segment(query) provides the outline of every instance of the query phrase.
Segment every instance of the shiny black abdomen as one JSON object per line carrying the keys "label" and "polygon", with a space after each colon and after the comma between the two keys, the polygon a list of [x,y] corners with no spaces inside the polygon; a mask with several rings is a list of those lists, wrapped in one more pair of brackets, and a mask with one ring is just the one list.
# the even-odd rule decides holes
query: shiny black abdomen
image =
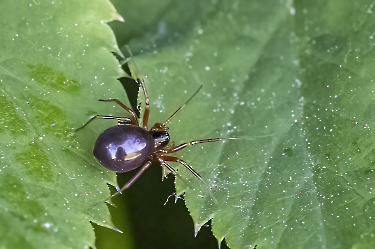
{"label": "shiny black abdomen", "polygon": [[139,167],[155,150],[154,138],[150,132],[143,129],[143,128],[133,125],[117,125],[109,128],[99,135],[96,141],[94,148],[93,153],[97,160],[105,167],[110,170],[119,172],[120,173],[129,171]]}

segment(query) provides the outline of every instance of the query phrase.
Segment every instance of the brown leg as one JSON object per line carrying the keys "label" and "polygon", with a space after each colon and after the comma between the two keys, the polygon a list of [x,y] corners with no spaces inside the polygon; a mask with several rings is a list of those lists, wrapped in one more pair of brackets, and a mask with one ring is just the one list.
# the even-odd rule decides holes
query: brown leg
{"label": "brown leg", "polygon": [[132,124],[131,119],[130,119],[126,117],[118,117],[110,116],[96,115],[91,118],[79,128],[75,130],[76,132],[81,129],[88,125],[90,123],[95,119],[117,119],[117,121],[119,125],[124,124]]}
{"label": "brown leg", "polygon": [[100,99],[99,101],[108,102],[115,102],[119,105],[124,109],[129,112],[130,116],[131,114],[130,120],[131,118],[131,123],[138,126],[138,120],[136,115],[132,109],[127,107],[128,106],[125,106],[122,102],[117,99],[110,99],[104,100]]}
{"label": "brown leg", "polygon": [[203,86],[202,84],[191,97],[181,106],[166,120],[167,121],[163,123],[165,124],[169,123],[171,119],[189,103],[200,90]]}
{"label": "brown leg", "polygon": [[143,118],[143,128],[147,130],[148,130],[148,122],[150,109],[149,104],[149,99],[146,99],[145,104],[145,110]]}
{"label": "brown leg", "polygon": [[137,173],[134,177],[127,182],[119,191],[111,196],[112,197],[116,196],[116,195],[120,194],[126,189],[130,187],[140,176],[146,169],[150,167],[152,163],[151,161],[147,161]]}
{"label": "brown leg", "polygon": [[171,161],[176,162],[181,164],[186,168],[195,176],[199,179],[201,179],[201,176],[189,165],[184,161],[183,160],[173,156],[164,155],[160,155],[161,158],[165,161]]}
{"label": "brown leg", "polygon": [[143,117],[143,128],[147,130],[148,130],[148,123],[150,108],[149,103],[149,99],[146,91],[144,79],[141,76],[140,81],[140,86],[142,89],[144,93],[145,101],[145,109]]}
{"label": "brown leg", "polygon": [[188,146],[198,144],[210,142],[215,142],[227,140],[233,140],[238,138],[213,138],[211,139],[195,140],[175,146],[171,146],[173,147],[167,149],[163,149],[162,152],[166,154],[173,153],[185,148]]}
{"label": "brown leg", "polygon": [[[230,138],[216,138],[199,140],[195,140],[175,146],[173,145],[169,148],[160,150],[160,152],[167,154],[173,153],[185,148],[188,146],[204,143],[210,142],[214,142],[231,140],[244,139],[248,140],[252,140],[255,138],[253,137],[234,137]],[[271,135],[257,136],[258,137],[267,137],[275,135],[276,134],[269,134]]]}
{"label": "brown leg", "polygon": [[165,161],[171,161],[178,162],[182,164],[200,180],[204,185],[208,191],[212,199],[216,204],[218,203],[211,190],[207,185],[205,182],[197,172],[190,166],[187,163],[180,159],[176,157],[163,155],[159,155],[161,156],[157,156],[158,161],[164,166],[168,168],[171,172],[182,180],[185,184],[191,188],[193,188],[190,184],[183,179],[181,175],[178,174],[175,170],[175,169],[168,165]]}
{"label": "brown leg", "polygon": [[131,75],[134,80],[139,84],[142,89],[144,93],[145,101],[145,110],[143,118],[143,128],[147,130],[149,115],[150,108],[149,105],[149,99],[146,90],[144,79],[142,75],[140,75],[140,71],[135,61],[134,60],[132,53],[128,45],[126,48],[128,51],[130,55],[130,58],[125,62],[124,63],[128,62],[129,68],[131,68],[129,64],[130,61],[133,65],[135,70],[131,70]]}
{"label": "brown leg", "polygon": [[175,175],[178,175],[175,169],[166,163],[161,157],[157,156],[156,157],[156,158],[162,166],[166,167],[167,169]]}
{"label": "brown leg", "polygon": [[185,181],[180,174],[178,174],[176,170],[164,161],[161,157],[157,156],[156,155],[156,159],[160,162],[161,165],[165,167],[177,177],[182,181],[188,186],[191,188],[192,188],[189,183]]}

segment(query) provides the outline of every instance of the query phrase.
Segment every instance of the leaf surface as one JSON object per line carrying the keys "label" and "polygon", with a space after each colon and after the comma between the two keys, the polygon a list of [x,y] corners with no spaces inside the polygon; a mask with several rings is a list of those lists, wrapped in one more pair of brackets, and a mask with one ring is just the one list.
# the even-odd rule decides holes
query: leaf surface
{"label": "leaf surface", "polygon": [[[373,16],[372,4],[368,1],[315,1],[313,5],[308,1],[243,1],[229,2],[221,1],[193,3],[175,3],[167,6],[167,1],[143,11],[141,26],[158,12],[161,16],[129,42],[135,54],[142,48],[145,52],[135,58],[141,74],[147,76],[147,88],[151,103],[150,126],[156,122],[163,122],[203,84],[202,91],[171,121],[169,133],[176,144],[197,139],[220,137],[237,137],[242,139],[196,145],[180,151],[177,155],[193,167],[203,178],[204,184],[181,166],[174,165],[190,187],[177,178],[176,187],[178,192],[185,191],[186,204],[198,231],[201,225],[213,218],[212,231],[220,242],[224,237],[230,248],[248,248],[256,245],[260,248],[369,248],[375,246],[371,237],[374,232],[374,225],[371,221],[374,208],[373,137],[371,125],[374,121],[373,72],[374,63]],[[185,9],[178,17],[171,9]],[[123,35],[116,33],[120,41]]]}
{"label": "leaf surface", "polygon": [[[90,116],[100,111],[99,98],[116,97],[125,101],[123,88],[116,79],[125,75],[116,59],[110,52],[119,52],[113,33],[106,22],[120,18],[110,1],[29,1],[1,1],[0,6],[2,13],[0,20],[1,45],[0,56],[0,140],[0,248],[81,248],[94,247],[95,238],[93,229],[89,221],[108,227],[113,227],[108,209],[104,201],[109,195],[107,183],[116,184],[115,173],[104,170],[95,160],[92,155],[92,148],[96,137],[104,128],[106,124],[99,122],[75,134],[75,129],[88,120]],[[111,111],[115,115],[119,111]]]}

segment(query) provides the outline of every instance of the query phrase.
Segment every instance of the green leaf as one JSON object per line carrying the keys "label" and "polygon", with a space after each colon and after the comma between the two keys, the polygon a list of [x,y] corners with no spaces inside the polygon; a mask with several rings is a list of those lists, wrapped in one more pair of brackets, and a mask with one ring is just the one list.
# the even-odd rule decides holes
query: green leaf
{"label": "green leaf", "polygon": [[189,171],[177,165],[179,174],[189,182],[190,187],[176,178],[177,192],[185,191],[186,204],[198,231],[201,225],[213,218],[212,231],[220,242],[223,238],[231,248],[292,248],[374,248],[373,236],[375,228],[372,218],[374,214],[374,137],[371,126],[374,122],[374,59],[373,4],[369,1],[327,1],[261,1],[232,1],[147,2],[147,8],[133,5],[133,13],[143,13],[135,29],[137,37],[128,42],[129,33],[116,32],[118,40],[127,41],[135,55],[144,50],[136,59],[141,75],[147,75],[147,86],[151,107],[149,127],[156,122],[163,122],[203,84],[202,90],[171,122],[169,131],[174,142],[179,143],[199,139],[219,137],[240,137],[236,140],[196,145],[180,151],[177,155],[191,165],[202,176],[204,183],[195,178]]}
{"label": "green leaf", "polygon": [[[99,122],[77,133],[73,131],[104,107],[98,102],[99,98],[118,98],[127,103],[123,89],[117,78],[125,75],[116,59],[110,52],[119,52],[113,33],[106,22],[121,18],[109,1],[95,0],[97,1],[31,1],[27,3],[23,1],[1,1],[0,6],[2,13],[0,20],[1,45],[0,56],[0,134],[1,138],[0,147],[0,248],[75,248],[94,247],[94,231],[89,221],[108,227],[113,227],[105,201],[109,196],[107,183],[116,184],[115,173],[106,171],[95,160],[92,155],[92,147],[96,137],[108,124]],[[111,111],[115,116],[118,111]]]}

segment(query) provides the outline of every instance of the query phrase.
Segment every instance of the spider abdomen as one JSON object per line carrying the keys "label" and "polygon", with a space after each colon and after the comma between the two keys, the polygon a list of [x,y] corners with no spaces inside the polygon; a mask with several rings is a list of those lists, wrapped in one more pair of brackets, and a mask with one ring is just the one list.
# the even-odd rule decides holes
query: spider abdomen
{"label": "spider abdomen", "polygon": [[130,171],[141,166],[144,161],[155,152],[154,138],[150,132],[138,126],[132,125],[119,125],[108,128],[98,136],[94,148],[93,153],[97,160],[105,167],[110,170],[115,171],[120,173]]}

